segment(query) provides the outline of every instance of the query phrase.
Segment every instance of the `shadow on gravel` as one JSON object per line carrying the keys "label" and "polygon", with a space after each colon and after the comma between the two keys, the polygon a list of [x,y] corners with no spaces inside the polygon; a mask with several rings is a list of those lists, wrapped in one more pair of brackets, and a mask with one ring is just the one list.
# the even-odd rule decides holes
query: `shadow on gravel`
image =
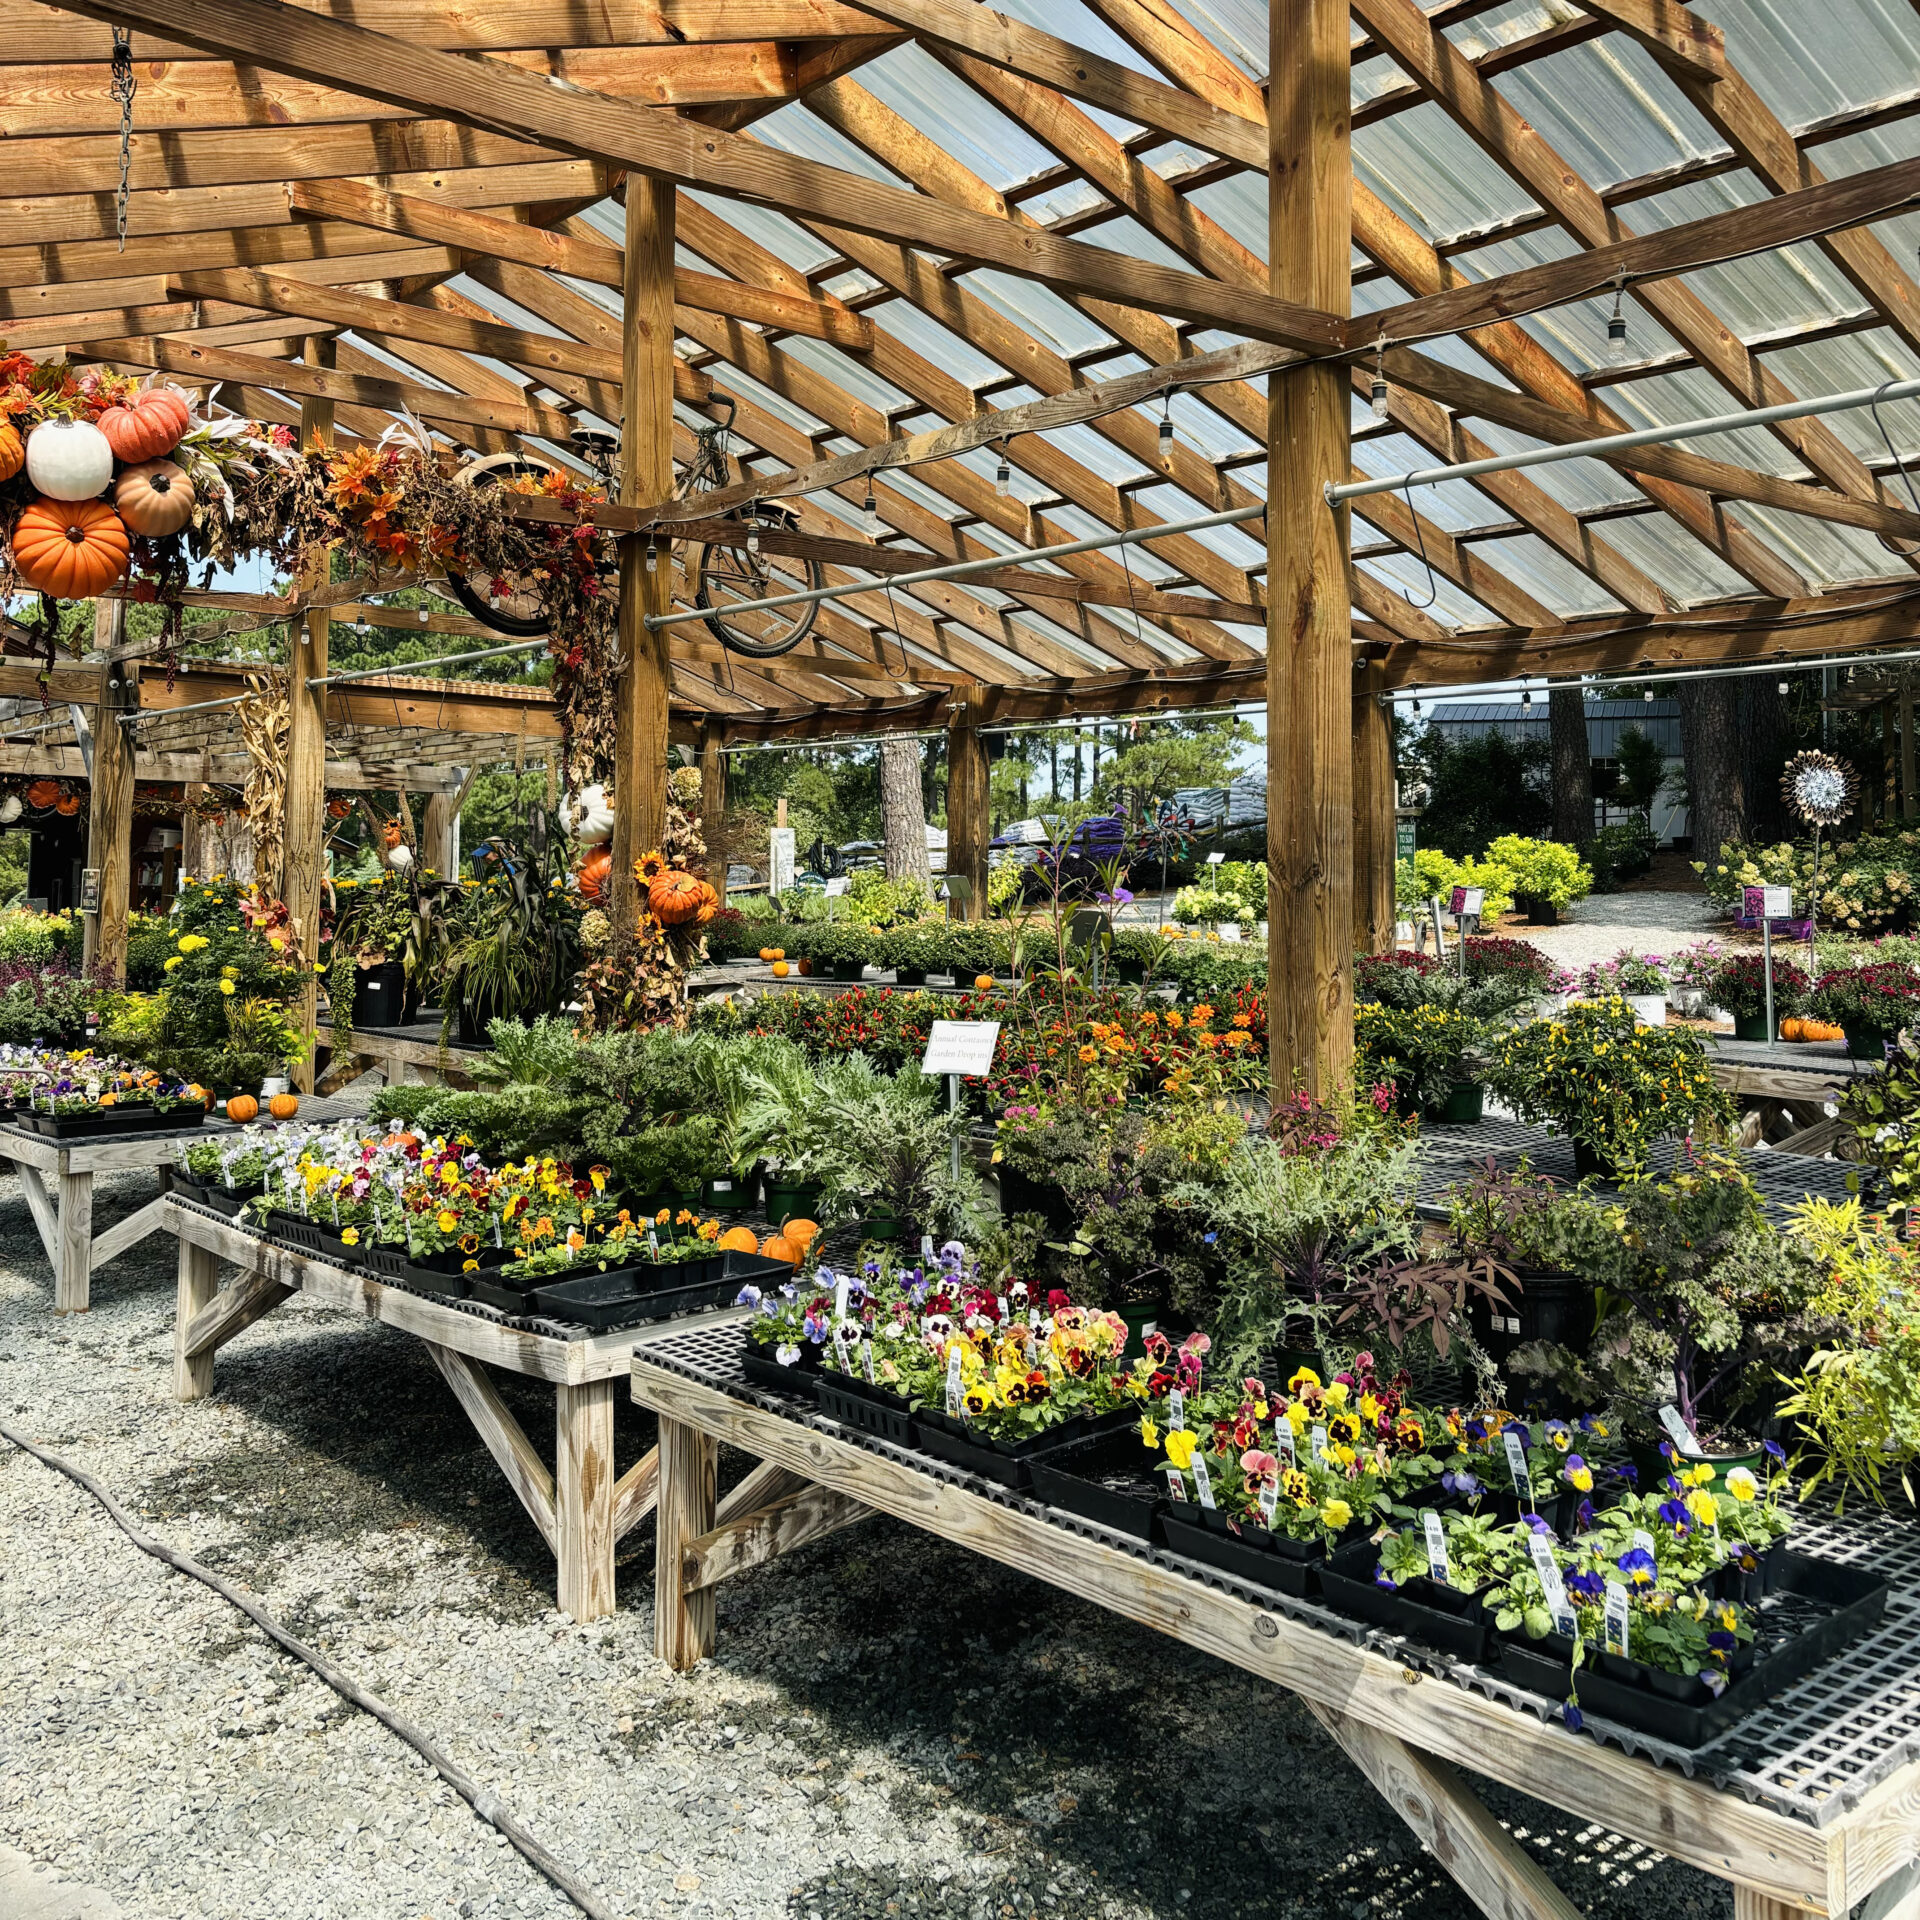
{"label": "shadow on gravel", "polygon": [[[864,1920],[887,1915],[1165,1915],[1170,1920],[1472,1920],[1475,1911],[1292,1696],[1049,1587],[889,1521],[870,1521],[722,1592],[718,1666],[778,1686],[813,1719],[821,1752],[858,1742],[885,1749],[909,1780],[892,1794],[900,1832],[914,1836],[942,1808],[971,1835],[972,1873],[992,1869],[990,1885],[855,1868],[818,1876],[789,1897],[797,1920]],[[1729,1904],[1702,1878],[1521,1797],[1489,1789],[1489,1798],[1578,1907],[1600,1914],[1721,1915]],[[829,1791],[815,1805],[822,1845],[830,1847],[841,1797]]]}

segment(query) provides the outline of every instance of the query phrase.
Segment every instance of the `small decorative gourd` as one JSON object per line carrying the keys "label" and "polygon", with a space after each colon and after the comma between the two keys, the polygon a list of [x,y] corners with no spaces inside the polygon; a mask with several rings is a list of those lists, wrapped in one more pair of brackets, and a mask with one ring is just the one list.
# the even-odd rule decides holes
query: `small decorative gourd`
{"label": "small decorative gourd", "polygon": [[104,434],[89,422],[49,418],[33,429],[26,442],[26,466],[29,479],[40,493],[56,501],[83,501],[99,495],[113,478],[114,450]]}
{"label": "small decorative gourd", "polygon": [[992,974],[981,973],[976,975],[974,981],[974,986],[977,991],[984,992],[991,990],[994,983]]}
{"label": "small decorative gourd", "polygon": [[783,959],[774,961],[771,966],[771,972],[775,978],[787,978],[791,970],[788,962]]}
{"label": "small decorative gourd", "polygon": [[23,583],[56,599],[82,599],[98,594],[120,577],[128,561],[130,546],[127,529],[113,508],[98,500],[41,498],[24,507],[13,527],[12,546],[15,568]]}
{"label": "small decorative gourd", "polygon": [[583,786],[566,804],[563,816],[568,833],[584,847],[611,841],[614,824],[614,809],[603,784]]}
{"label": "small decorative gourd", "polygon": [[583,899],[597,901],[601,899],[611,873],[612,859],[610,846],[601,843],[590,846],[581,861],[576,873],[578,889]]}
{"label": "small decorative gourd", "polygon": [[758,1239],[752,1229],[744,1226],[735,1226],[720,1236],[718,1246],[721,1251],[739,1251],[747,1253],[758,1253]]}
{"label": "small decorative gourd", "polygon": [[790,1265],[797,1265],[805,1252],[782,1234],[774,1234],[767,1237],[760,1247],[761,1256]]}
{"label": "small decorative gourd", "polygon": [[180,532],[191,520],[195,505],[195,492],[184,470],[169,460],[157,459],[125,469],[115,486],[114,505],[132,532],[148,538],[159,538]]}
{"label": "small decorative gourd", "polygon": [[282,1092],[272,1096],[268,1104],[268,1111],[271,1118],[278,1121],[292,1120],[297,1114],[299,1109],[298,1097],[290,1092]]}
{"label": "small decorative gourd", "polygon": [[254,1095],[241,1093],[233,1096],[226,1102],[226,1114],[230,1121],[243,1125],[255,1120],[259,1111],[259,1103]]}
{"label": "small decorative gourd", "polygon": [[11,479],[19,473],[25,464],[26,452],[24,437],[10,419],[0,419],[0,481]]}

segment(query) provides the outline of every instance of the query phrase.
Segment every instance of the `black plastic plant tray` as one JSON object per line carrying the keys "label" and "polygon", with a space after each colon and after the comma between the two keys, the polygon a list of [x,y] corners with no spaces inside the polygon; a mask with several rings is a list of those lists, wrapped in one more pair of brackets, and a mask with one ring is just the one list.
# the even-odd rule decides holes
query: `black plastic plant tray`
{"label": "black plastic plant tray", "polygon": [[377,1244],[364,1241],[356,1250],[360,1266],[381,1279],[406,1280],[408,1267],[404,1244]]}
{"label": "black plastic plant tray", "polygon": [[196,1196],[201,1204],[229,1219],[238,1219],[249,1200],[257,1196],[263,1190],[257,1187],[229,1189],[219,1183],[208,1183],[200,1188]]}
{"label": "black plastic plant tray", "polygon": [[624,1268],[575,1276],[565,1280],[537,1285],[531,1290],[529,1312],[601,1331],[630,1324],[651,1310],[650,1298],[637,1283],[647,1269]]}
{"label": "black plastic plant tray", "polygon": [[1301,1543],[1274,1536],[1260,1537],[1259,1530],[1249,1527],[1239,1534],[1214,1529],[1200,1518],[1205,1510],[1192,1503],[1176,1503],[1169,1499],[1162,1505],[1158,1524],[1168,1550],[1218,1569],[1254,1586],[1270,1589],[1297,1599],[1315,1594],[1326,1552],[1319,1542]]}
{"label": "black plastic plant tray", "polygon": [[732,1282],[738,1287],[748,1284],[783,1283],[794,1273],[794,1264],[770,1258],[764,1255],[729,1249],[720,1256],[720,1277]]}
{"label": "black plastic plant tray", "polygon": [[1074,1513],[1118,1533],[1147,1542],[1152,1538],[1155,1520],[1164,1503],[1164,1484],[1147,1463],[1151,1458],[1136,1432],[1123,1431],[1089,1437],[1031,1463],[1033,1496],[1049,1505]]}
{"label": "black plastic plant tray", "polygon": [[677,1314],[732,1305],[740,1282],[724,1274],[719,1278],[688,1286],[642,1293],[636,1300],[636,1310],[624,1324],[635,1325],[672,1317]]}
{"label": "black plastic plant tray", "polygon": [[1473,1664],[1486,1664],[1491,1633],[1491,1617],[1482,1606],[1480,1593],[1462,1593],[1421,1577],[1395,1589],[1377,1585],[1378,1546],[1367,1541],[1341,1549],[1320,1567],[1320,1589],[1325,1600],[1337,1610],[1431,1646]]}
{"label": "black plastic plant tray", "polygon": [[[1090,1423],[1085,1416],[1076,1416],[1056,1427],[1015,1443],[981,1439],[961,1419],[925,1406],[916,1415],[914,1444],[924,1451],[1013,1490],[1024,1490],[1031,1485],[1031,1467],[1035,1460],[1058,1452],[1098,1431],[1114,1431],[1116,1415],[1100,1416],[1098,1423]],[[1139,1416],[1123,1408],[1117,1419],[1130,1425]]]}
{"label": "black plastic plant tray", "polygon": [[270,1209],[261,1221],[262,1230],[270,1237],[284,1242],[299,1250],[316,1254],[322,1253],[321,1230],[318,1222],[283,1209]]}
{"label": "black plastic plant tray", "polygon": [[634,1291],[650,1292],[678,1290],[721,1278],[723,1256],[716,1254],[689,1261],[661,1262],[643,1261],[631,1269],[636,1276]]}
{"label": "black plastic plant tray", "polygon": [[63,1140],[97,1138],[156,1131],[176,1125],[183,1128],[199,1124],[205,1113],[197,1109],[191,1118],[158,1115],[149,1107],[117,1108],[70,1114],[32,1114],[28,1123],[44,1137]]}
{"label": "black plastic plant tray", "polygon": [[[1712,1741],[1872,1628],[1885,1612],[1887,1584],[1868,1570],[1789,1553],[1778,1569],[1775,1589],[1761,1608],[1754,1664],[1715,1700],[1699,1682],[1692,1698],[1679,1699],[1583,1667],[1579,1677],[1579,1701],[1584,1709],[1688,1749]],[[1501,1666],[1518,1686],[1564,1700],[1571,1684],[1570,1664],[1538,1645],[1503,1638],[1500,1649]]]}
{"label": "black plastic plant tray", "polygon": [[821,1412],[844,1426],[903,1447],[913,1444],[913,1425],[910,1400],[886,1388],[870,1384],[860,1377],[822,1369],[817,1376],[816,1389]]}
{"label": "black plastic plant tray", "polygon": [[814,1398],[821,1371],[816,1363],[784,1367],[768,1352],[748,1344],[741,1354],[741,1369],[744,1377],[758,1385],[805,1400]]}
{"label": "black plastic plant tray", "polygon": [[408,1265],[415,1269],[443,1274],[459,1274],[466,1271],[466,1262],[474,1259],[482,1269],[505,1267],[511,1256],[509,1249],[483,1247],[472,1253],[455,1246],[425,1255],[408,1255]]}
{"label": "black plastic plant tray", "polygon": [[470,1274],[451,1275],[410,1267],[405,1277],[410,1285],[456,1297],[469,1297],[514,1317],[530,1312],[530,1287],[514,1285],[497,1269],[480,1269]]}

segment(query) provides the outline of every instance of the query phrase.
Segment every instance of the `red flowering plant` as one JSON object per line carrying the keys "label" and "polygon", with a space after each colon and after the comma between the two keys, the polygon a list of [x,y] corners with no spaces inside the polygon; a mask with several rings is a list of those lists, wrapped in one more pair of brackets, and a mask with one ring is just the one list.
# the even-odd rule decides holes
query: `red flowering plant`
{"label": "red flowering plant", "polygon": [[1894,1034],[1911,1024],[1920,1010],[1920,971],[1902,962],[1883,962],[1824,973],[1810,995],[1809,1006],[1817,1018],[1840,1026],[1850,1037],[1864,1033]]}

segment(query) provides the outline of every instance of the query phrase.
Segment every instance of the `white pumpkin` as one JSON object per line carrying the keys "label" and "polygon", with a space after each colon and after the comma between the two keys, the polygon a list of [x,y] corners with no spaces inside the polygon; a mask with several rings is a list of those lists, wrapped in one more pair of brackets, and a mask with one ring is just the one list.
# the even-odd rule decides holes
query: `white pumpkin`
{"label": "white pumpkin", "polygon": [[88,422],[48,419],[32,430],[26,444],[26,464],[30,482],[46,497],[62,501],[88,500],[101,494],[113,478],[114,456],[105,434]]}
{"label": "white pumpkin", "polygon": [[614,810],[604,785],[594,784],[582,788],[567,801],[564,810],[564,821],[568,833],[583,846],[602,844],[611,839],[614,826]]}
{"label": "white pumpkin", "polygon": [[10,824],[19,819],[23,810],[23,804],[18,794],[7,794],[0,802],[0,824]]}
{"label": "white pumpkin", "polygon": [[411,868],[413,861],[412,851],[403,842],[388,850],[386,856],[388,865],[395,871],[404,872]]}

